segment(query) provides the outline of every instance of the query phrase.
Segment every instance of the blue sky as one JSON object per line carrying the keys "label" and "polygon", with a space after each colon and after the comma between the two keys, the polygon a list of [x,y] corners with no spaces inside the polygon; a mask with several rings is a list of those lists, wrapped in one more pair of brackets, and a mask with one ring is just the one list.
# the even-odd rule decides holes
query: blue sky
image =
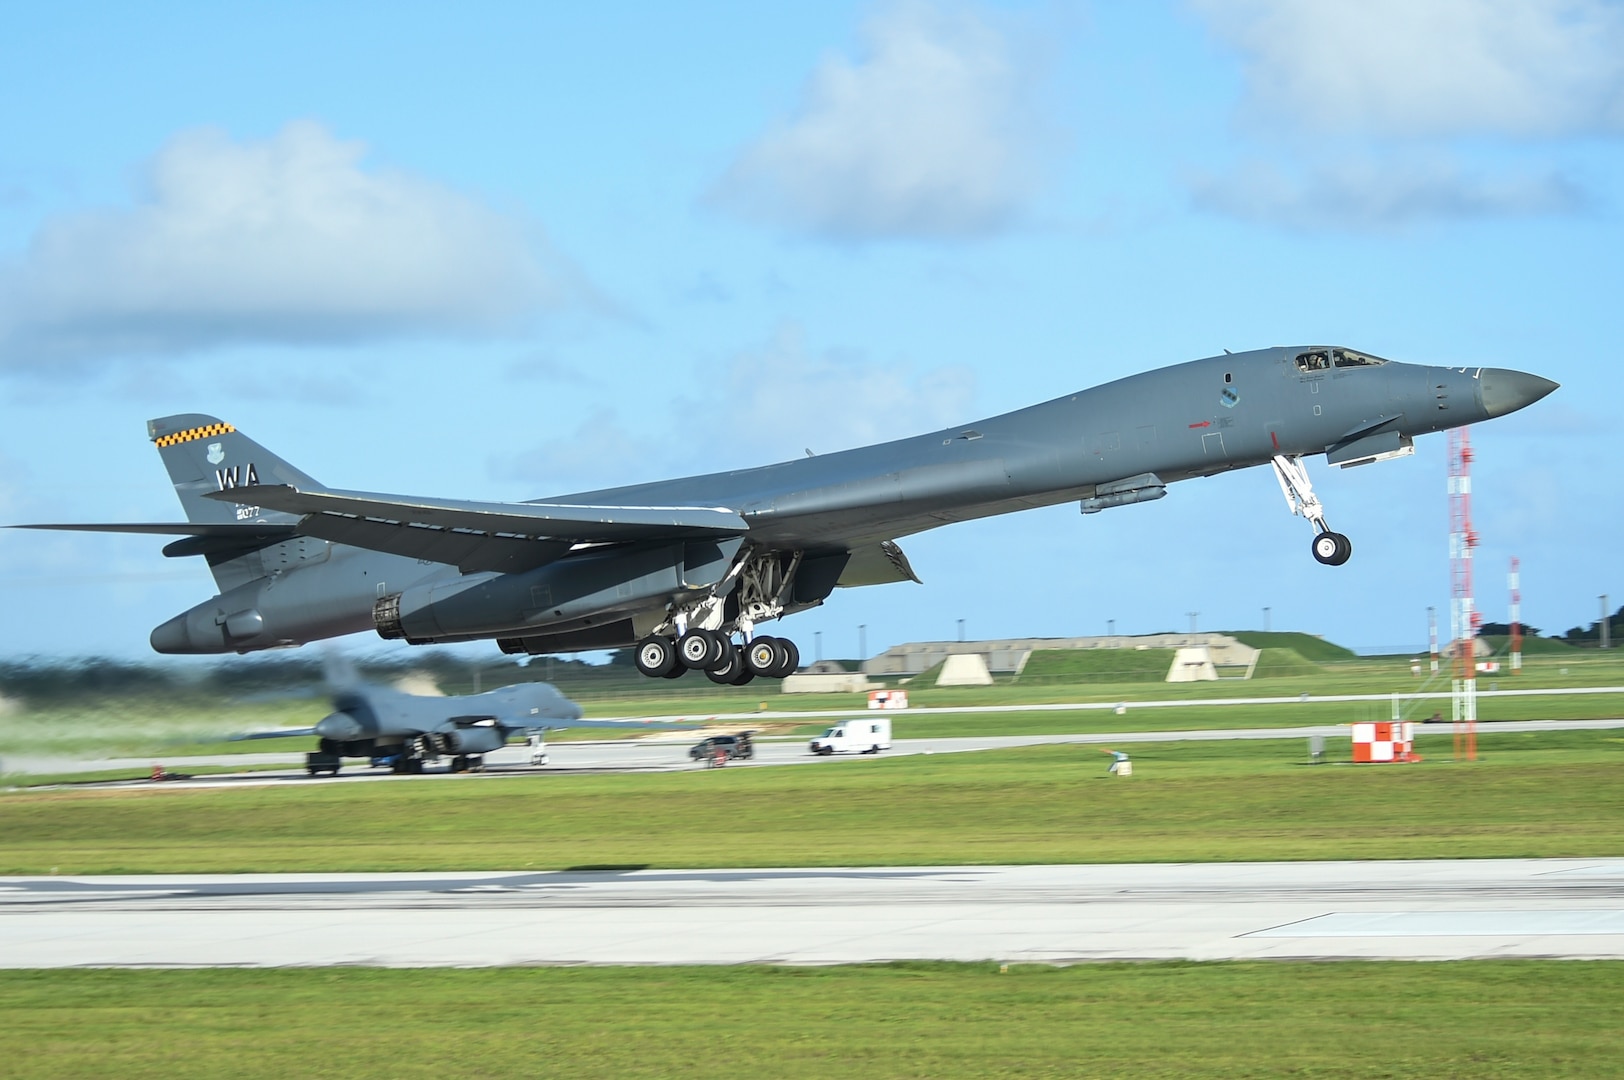
{"label": "blue sky", "polygon": [[[825,3],[812,4],[392,5],[34,5],[10,14],[0,63],[0,521],[176,520],[180,511],[142,426],[148,418],[192,410],[221,416],[332,486],[453,497],[514,500],[820,453],[997,413],[1155,366],[1270,344],[1331,341],[1404,361],[1520,367],[1564,384],[1534,409],[1475,428],[1479,608],[1503,618],[1507,559],[1521,557],[1525,620],[1554,632],[1595,618],[1601,592],[1624,604],[1613,541],[1622,526],[1613,428],[1621,323],[1624,5],[1598,0],[1446,0],[1330,5],[1303,0],[1193,0],[1187,3]],[[1348,566],[1320,567],[1267,470],[1180,484],[1162,501],[1083,518],[1072,505],[947,528],[903,544],[925,583],[846,591],[783,626],[807,654],[854,655],[861,624],[871,651],[913,639],[1009,636],[1137,632],[1204,627],[1306,629],[1356,647],[1416,648],[1449,599],[1444,437],[1429,436],[1410,459],[1344,472],[1311,465],[1333,525],[1355,541]],[[149,628],[215,591],[201,561],[162,559],[152,539],[0,532],[0,656],[146,655]]]}

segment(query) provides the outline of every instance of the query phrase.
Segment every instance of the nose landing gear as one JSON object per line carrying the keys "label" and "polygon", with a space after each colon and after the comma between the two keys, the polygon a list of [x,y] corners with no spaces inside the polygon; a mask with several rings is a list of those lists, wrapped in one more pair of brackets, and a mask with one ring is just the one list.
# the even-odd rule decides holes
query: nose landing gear
{"label": "nose landing gear", "polygon": [[1343,565],[1351,555],[1351,542],[1344,534],[1326,531],[1316,535],[1313,541],[1312,549],[1315,559],[1325,565]]}
{"label": "nose landing gear", "polygon": [[1351,541],[1344,535],[1331,530],[1326,522],[1323,505],[1315,494],[1300,455],[1276,455],[1272,460],[1274,471],[1289,508],[1294,515],[1303,517],[1313,525],[1316,531],[1311,548],[1314,558],[1324,565],[1342,565],[1350,559],[1352,548]]}

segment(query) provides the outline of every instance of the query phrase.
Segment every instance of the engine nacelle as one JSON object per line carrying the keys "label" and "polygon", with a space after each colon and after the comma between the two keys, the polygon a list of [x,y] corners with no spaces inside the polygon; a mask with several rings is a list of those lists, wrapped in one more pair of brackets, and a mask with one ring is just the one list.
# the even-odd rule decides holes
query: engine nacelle
{"label": "engine nacelle", "polygon": [[377,599],[373,611],[373,625],[381,637],[421,644],[470,638],[522,636],[525,631],[588,617],[609,623],[663,601],[709,588],[723,578],[743,540],[732,538],[718,543],[703,542],[643,548],[628,547],[586,552],[522,573],[469,575],[459,580],[423,585]]}
{"label": "engine nacelle", "polygon": [[253,582],[201,603],[161,624],[151,632],[150,643],[154,651],[165,654],[213,654],[263,647],[267,638],[274,635],[262,610],[262,582]]}
{"label": "engine nacelle", "polygon": [[506,744],[506,734],[505,730],[493,724],[475,724],[442,734],[439,738],[447,753],[474,755],[489,753],[499,749]]}

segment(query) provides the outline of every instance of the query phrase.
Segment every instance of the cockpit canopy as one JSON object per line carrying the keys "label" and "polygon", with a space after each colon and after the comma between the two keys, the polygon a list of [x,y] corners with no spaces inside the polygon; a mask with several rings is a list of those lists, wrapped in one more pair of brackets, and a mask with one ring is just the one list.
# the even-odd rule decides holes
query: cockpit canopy
{"label": "cockpit canopy", "polygon": [[1321,348],[1304,351],[1298,354],[1294,360],[1299,371],[1309,372],[1330,370],[1333,366],[1338,369],[1382,365],[1389,362],[1385,359],[1341,348]]}

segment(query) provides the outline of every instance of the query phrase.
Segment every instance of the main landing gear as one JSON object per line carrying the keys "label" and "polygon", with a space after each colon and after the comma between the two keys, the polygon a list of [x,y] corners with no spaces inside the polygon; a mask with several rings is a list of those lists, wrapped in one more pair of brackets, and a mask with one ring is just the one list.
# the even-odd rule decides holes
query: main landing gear
{"label": "main landing gear", "polygon": [[1351,541],[1344,535],[1330,530],[1325,518],[1323,506],[1314,493],[1300,455],[1277,455],[1272,460],[1275,473],[1292,514],[1306,518],[1316,530],[1311,549],[1315,560],[1327,565],[1342,565],[1348,561],[1352,550]]}
{"label": "main landing gear", "polygon": [[755,637],[741,647],[728,636],[713,630],[692,629],[676,639],[662,635],[650,635],[637,644],[634,664],[643,675],[658,678],[678,678],[690,670],[702,670],[712,682],[723,685],[744,685],[756,677],[783,679],[799,667],[799,653],[795,644],[787,639],[765,636]]}

